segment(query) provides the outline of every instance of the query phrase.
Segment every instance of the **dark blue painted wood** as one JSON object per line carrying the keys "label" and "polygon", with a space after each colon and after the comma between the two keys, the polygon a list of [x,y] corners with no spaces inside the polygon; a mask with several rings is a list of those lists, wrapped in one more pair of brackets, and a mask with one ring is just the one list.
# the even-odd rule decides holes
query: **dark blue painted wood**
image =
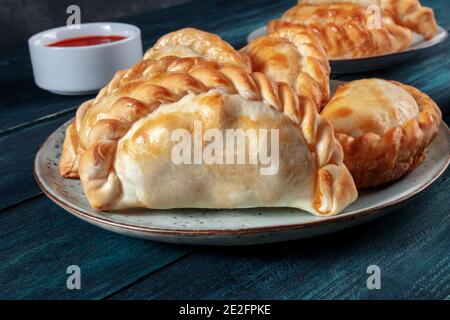
{"label": "dark blue painted wood", "polygon": [[[450,228],[448,193],[450,172],[428,190],[407,204],[404,208],[377,222],[333,235],[320,238],[253,248],[228,248],[198,249],[192,254],[155,275],[151,275],[139,283],[110,297],[116,299],[142,298],[146,299],[189,298],[224,299],[272,299],[333,299],[354,298],[450,299],[450,238],[447,233]],[[342,76],[338,79],[349,80],[374,76],[398,80],[416,86],[431,95],[441,107],[448,122],[449,118],[450,93],[449,88],[450,78],[449,39],[447,41],[424,56],[409,61],[392,69],[365,74]],[[371,291],[366,288],[366,267],[372,264],[380,265],[382,272],[382,291]],[[424,1],[424,4],[435,6],[439,23],[448,30],[450,26],[450,5],[443,1]],[[196,270],[187,275],[184,270]]]}
{"label": "dark blue painted wood", "polygon": [[[0,210],[0,298],[101,298],[135,281],[141,277],[175,260],[190,251],[187,247],[177,247],[128,238],[98,229],[74,218],[43,196],[33,177],[33,163],[35,154],[47,135],[73,116],[67,114],[8,134],[0,135],[0,208],[10,207],[10,210]],[[65,271],[70,264],[80,265],[85,283],[82,290],[68,290],[65,286],[66,276]],[[24,204],[14,205],[20,202]]]}
{"label": "dark blue painted wood", "polygon": [[[0,213],[0,299],[69,299],[100,299],[134,282],[144,276],[161,268],[185,255],[190,249],[186,246],[175,246],[121,236],[90,225],[72,216],[43,196],[37,198]],[[81,290],[68,290],[66,284],[67,277],[66,270],[69,265],[78,265],[81,270]]]}
{"label": "dark blue painted wood", "polygon": [[[450,217],[447,203],[449,199],[448,191],[450,172],[446,173],[445,177],[419,196],[410,205],[375,222],[338,233],[316,238],[293,242],[243,248],[199,248],[192,254],[156,274],[150,275],[139,283],[111,297],[117,299],[335,299],[450,299],[450,241],[448,233],[450,229]],[[367,276],[366,272],[368,265],[378,265],[381,269],[381,290],[368,290],[366,284]]]}
{"label": "dark blue painted wood", "polygon": [[[197,248],[191,253],[192,247],[172,246],[128,238],[98,229],[74,218],[44,197],[36,186],[32,174],[33,158],[39,146],[53,130],[74,114],[75,107],[88,97],[68,97],[52,95],[34,86],[26,49],[11,53],[0,53],[0,89],[5,93],[0,103],[0,243],[0,298],[215,298],[419,298],[450,299],[450,268],[449,173],[402,209],[377,222],[340,233],[315,239],[251,248]],[[163,34],[182,27],[193,26],[217,33],[237,47],[244,45],[246,34],[278,15],[296,2],[263,0],[237,1],[199,1],[123,20],[141,26],[145,48]],[[416,86],[430,94],[440,105],[449,121],[450,45],[448,41],[424,57],[412,60],[389,70],[360,75],[344,75],[342,79],[376,76],[402,81]],[[70,291],[65,288],[66,269],[69,264],[79,264],[83,270],[82,291]],[[382,270],[382,291],[370,291],[365,288],[366,269],[369,264],[378,264]],[[450,5],[447,1],[423,0],[425,4],[434,6],[441,26],[450,29]]]}
{"label": "dark blue painted wood", "polygon": [[53,113],[70,112],[72,115],[78,105],[91,96],[62,96],[53,94],[37,87],[34,83],[31,67],[27,50],[17,50],[17,51],[0,55],[0,86],[0,91],[6,93],[0,102],[0,111],[4,114],[0,118],[0,135],[11,128],[29,123],[42,117],[48,117]]}
{"label": "dark blue painted wood", "polygon": [[41,145],[45,140],[49,134],[73,116],[73,114],[66,114],[61,117],[53,118],[49,121],[45,121],[41,123],[8,134],[0,135],[0,209],[10,206],[16,203],[41,193],[41,192],[34,179],[33,172],[33,166],[35,155]]}

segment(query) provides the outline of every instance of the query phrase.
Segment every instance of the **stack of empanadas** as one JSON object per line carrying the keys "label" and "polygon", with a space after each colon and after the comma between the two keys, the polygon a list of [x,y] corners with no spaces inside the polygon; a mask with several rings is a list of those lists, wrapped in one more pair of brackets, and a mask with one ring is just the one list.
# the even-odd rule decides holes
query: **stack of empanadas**
{"label": "stack of empanadas", "polygon": [[[127,70],[119,71],[95,99],[85,102],[77,111],[75,120],[67,129],[60,166],[61,176],[80,179],[91,206],[102,211],[142,207],[153,209],[182,208],[294,207],[322,217],[337,214],[357,198],[356,187],[371,187],[397,180],[415,168],[424,158],[426,149],[437,133],[441,120],[440,110],[429,97],[415,88],[392,81],[370,79],[351,82],[339,88],[330,101],[329,81],[330,69],[325,51],[320,42],[315,40],[311,28],[279,27],[269,35],[255,40],[239,52],[216,35],[190,28],[165,35],[148,51],[140,62]],[[425,20],[427,10],[412,3],[410,10],[388,0],[381,3],[386,11],[398,13],[394,20],[413,27],[410,18],[414,13]],[[313,8],[312,22],[320,16],[337,18],[341,11],[328,14],[329,7]],[[289,17],[306,12],[302,4],[284,17]],[[354,12],[357,18],[362,7],[376,1],[353,1],[361,5]],[[349,54],[347,49],[338,54]]]}
{"label": "stack of empanadas", "polygon": [[[358,188],[371,187],[398,180],[418,166],[424,158],[426,149],[437,133],[442,119],[440,110],[430,97],[414,88],[397,82],[378,79],[366,79],[352,82],[340,87],[322,111],[321,115],[332,123],[337,138],[343,147],[344,155],[344,162],[351,173]],[[282,61],[295,60],[295,56],[287,50],[289,40],[282,35],[296,32],[291,29],[284,29],[264,37],[259,38],[249,43],[242,51],[247,53],[255,65],[262,66],[261,70],[267,72],[269,76],[275,74],[278,79],[285,79],[289,84],[291,77],[290,68],[286,68],[284,64],[279,64],[272,62],[278,60]],[[265,43],[283,43],[283,45],[271,46]],[[309,31],[303,30],[302,35]]]}
{"label": "stack of empanadas", "polygon": [[411,44],[413,31],[422,35],[427,39],[433,38],[437,31],[437,26],[432,9],[421,6],[418,0],[300,0],[299,4],[288,10],[280,19],[268,22],[268,34],[289,30],[300,33],[306,30],[319,39],[325,48],[330,59],[340,59],[366,57],[402,51],[408,48]]}
{"label": "stack of empanadas", "polygon": [[[164,36],[145,55],[143,60],[128,70],[120,71],[95,99],[86,102],[78,109],[75,120],[67,130],[60,167],[61,174],[66,177],[80,178],[86,195],[93,208],[104,210],[113,210],[137,207],[156,208],[181,208],[186,207],[207,208],[290,207],[303,209],[321,217],[336,214],[356,199],[357,194],[353,179],[344,164],[342,148],[336,139],[331,124],[316,112],[328,98],[328,63],[321,49],[301,41],[295,42],[296,70],[287,82],[281,82],[276,73],[253,72],[249,56],[235,50],[217,36],[194,29],[184,29]],[[218,148],[216,140],[231,130],[244,135],[244,143],[230,150]],[[252,154],[260,155],[267,139],[273,142],[264,148],[272,163],[256,158],[250,159]],[[193,154],[180,153],[179,141],[173,139],[174,135],[182,140],[188,151],[193,147]],[[235,161],[242,149],[248,150],[248,158]],[[197,159],[195,147],[200,148],[204,152]],[[244,134],[254,132],[261,134],[256,142],[255,136]],[[290,41],[286,49],[291,52]],[[285,40],[278,43],[281,49]],[[266,132],[271,137],[265,139]]]}

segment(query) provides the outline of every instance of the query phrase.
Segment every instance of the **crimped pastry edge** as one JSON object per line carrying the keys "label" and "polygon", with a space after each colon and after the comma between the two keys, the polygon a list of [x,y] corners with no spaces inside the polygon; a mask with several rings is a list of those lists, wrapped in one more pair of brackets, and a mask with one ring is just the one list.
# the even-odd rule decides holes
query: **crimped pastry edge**
{"label": "crimped pastry edge", "polygon": [[388,82],[401,87],[412,95],[419,105],[419,113],[416,118],[410,120],[401,126],[390,129],[381,137],[373,133],[366,133],[356,138],[342,133],[336,133],[336,137],[343,148],[344,156],[344,162],[351,173],[358,189],[373,187],[399,180],[418,166],[424,159],[427,148],[437,134],[442,118],[441,110],[430,97],[416,88],[392,80]]}
{"label": "crimped pastry edge", "polygon": [[[330,97],[329,78],[331,71],[330,65],[325,51],[321,43],[316,41],[308,31],[298,32],[291,30],[283,30],[274,32],[269,35],[257,38],[240,50],[249,56],[253,63],[253,56],[252,51],[258,48],[259,45],[264,45],[265,39],[274,39],[280,41],[286,41],[293,45],[302,58],[302,71],[297,75],[297,79],[294,84],[290,84],[296,91],[300,95],[304,95],[309,97],[314,101],[319,112],[325,104],[329,101]],[[304,63],[310,63],[313,70],[311,70],[304,65]],[[309,86],[304,86],[300,79],[305,79]],[[309,52],[309,55],[302,55],[303,51]],[[302,88],[297,88],[297,85],[302,85]],[[312,50],[307,46],[313,46]],[[311,51],[316,55],[310,55]],[[309,92],[304,92],[305,89]]]}
{"label": "crimped pastry edge", "polygon": [[[316,184],[314,188],[314,205],[316,210],[313,214],[325,216],[336,214],[356,199],[357,192],[350,174],[343,164],[343,157],[342,148],[335,138],[331,124],[317,113],[314,103],[308,97],[298,97],[292,88],[285,84],[272,82],[262,73],[249,73],[244,69],[235,66],[229,67],[214,67],[208,66],[206,71],[213,69],[224,75],[234,87],[229,90],[251,100],[262,101],[269,107],[273,107],[284,114],[295,123],[299,125],[305,140],[315,156],[316,160]],[[101,210],[114,209],[114,205],[120,197],[121,189],[120,181],[114,171],[113,163],[118,141],[136,120],[168,102],[153,101],[156,103],[143,105],[140,101],[125,97],[116,100],[111,107],[117,113],[115,118],[99,120],[91,130],[95,137],[86,150],[81,150],[77,140],[66,136],[63,148],[63,159],[69,160],[72,154],[72,162],[69,167],[70,161],[61,161],[60,171],[63,176],[76,178],[74,163],[79,162],[78,172],[85,192],[92,207]],[[77,112],[77,119],[67,131],[78,129],[87,110],[96,102],[91,100],[82,105]],[[107,96],[121,87],[119,86],[103,94]],[[198,84],[197,89],[212,89]],[[123,76],[123,72],[118,72],[118,79]],[[171,102],[177,101],[183,96],[177,95],[176,99]],[[178,58],[186,60],[200,58]],[[195,77],[191,77],[193,82],[198,81]],[[113,79],[111,84],[119,84]],[[193,76],[188,73],[179,75]],[[70,169],[64,173],[64,168]]]}

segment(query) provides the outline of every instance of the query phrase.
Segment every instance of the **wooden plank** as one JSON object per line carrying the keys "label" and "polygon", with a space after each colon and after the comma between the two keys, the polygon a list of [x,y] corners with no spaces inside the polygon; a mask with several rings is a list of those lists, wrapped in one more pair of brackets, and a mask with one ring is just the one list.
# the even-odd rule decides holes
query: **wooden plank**
{"label": "wooden plank", "polygon": [[[64,122],[71,118],[73,114],[64,114],[59,117],[21,129],[16,132],[0,135],[0,208],[11,207],[0,212],[0,237],[3,241],[0,245],[0,299],[45,298],[75,298],[101,298],[172,262],[189,252],[190,248],[172,246],[125,237],[101,230],[73,217],[43,196],[33,177],[33,163],[35,154],[48,135]],[[81,267],[84,283],[82,290],[68,290],[64,284],[67,278],[66,267],[74,263]],[[19,205],[14,205],[19,202],[24,202]]]}
{"label": "wooden plank", "polygon": [[[0,91],[6,93],[0,103],[0,112],[2,112],[2,117],[0,117],[0,134],[11,128],[25,124],[42,117],[69,110],[74,110],[82,102],[93,96],[63,96],[50,93],[37,87],[34,83],[29,57],[27,52],[23,50],[18,50],[14,52],[0,55],[0,66],[2,70],[0,74]],[[69,112],[74,113],[74,111]]]}
{"label": "wooden plank", "polygon": [[[32,161],[39,145],[53,130],[72,115],[71,109],[61,112],[83,101],[85,97],[68,98],[52,95],[33,86],[27,54],[23,50],[17,57],[2,55],[1,61],[0,88],[12,96],[0,102],[1,117],[0,122],[0,207],[11,206],[20,201],[34,198],[0,214],[0,298],[102,298],[106,296],[113,298],[281,298],[449,298],[449,258],[448,173],[435,185],[403,209],[375,223],[321,238],[253,248],[200,248],[191,256],[185,256],[191,248],[165,245],[126,238],[91,226],[72,217],[40,195],[32,175]],[[243,45],[247,33],[292,5],[295,1],[199,1],[126,20],[143,28],[144,47],[148,46],[160,35],[181,27],[194,26],[218,33],[237,47]],[[394,69],[371,74],[346,76],[342,79],[377,75],[410,83],[431,94],[441,106],[448,108],[450,96],[448,92],[448,41],[425,60],[416,59]],[[70,291],[65,288],[66,268],[69,264],[78,264],[82,267],[83,287],[82,291]],[[368,291],[365,286],[365,268],[372,263],[379,264],[382,270],[382,291]],[[450,16],[446,2],[424,1],[436,5],[438,17],[448,30]],[[152,273],[175,261],[179,261],[160,272]],[[32,122],[49,115],[53,118]],[[119,289],[132,285],[116,294]]]}
{"label": "wooden plank", "polygon": [[[292,242],[253,247],[235,248],[197,248],[194,253],[172,265],[109,297],[113,299],[386,299],[441,299],[450,298],[450,244],[448,233],[450,226],[450,217],[448,213],[448,189],[450,171],[437,183],[403,208],[375,222],[338,233],[316,238]],[[378,265],[381,269],[381,290],[367,290],[366,281],[369,276],[366,272],[368,265]]]}
{"label": "wooden plank", "polygon": [[[217,248],[197,249],[194,254],[124,290],[110,297],[114,299],[188,299],[287,299],[310,298],[320,299],[347,298],[435,298],[442,299],[449,298],[450,245],[447,233],[450,222],[448,215],[448,186],[449,172],[437,183],[402,209],[377,222],[336,234],[315,239],[251,248]],[[425,61],[416,59],[394,69],[370,74],[340,77],[347,80],[371,76],[380,76],[413,84],[432,95],[448,115],[448,96],[448,41],[442,45]],[[366,287],[366,267],[372,264],[379,264],[382,272],[382,290],[369,291]],[[449,15],[441,10],[437,15],[448,19]]]}
{"label": "wooden plank", "polygon": [[143,39],[144,47],[149,47],[158,38],[164,34],[181,28],[190,27],[200,28],[206,31],[215,33],[219,35],[225,40],[231,43],[234,47],[239,48],[246,44],[246,38],[249,33],[257,28],[266,24],[269,20],[279,16],[290,7],[294,5],[296,1],[290,0],[273,1],[269,0],[230,1],[224,0],[218,0],[216,1],[196,1],[173,7],[168,10],[137,16],[132,19],[143,31]]}
{"label": "wooden plank", "polygon": [[[34,199],[9,210],[3,211],[0,215],[0,285],[0,299],[100,299],[136,281],[142,277],[163,267],[187,254],[191,249],[187,246],[175,246],[121,236],[95,227],[72,216],[43,196]],[[78,265],[81,270],[81,290],[67,290],[66,282],[69,275],[66,272],[69,265]]]}
{"label": "wooden plank", "polygon": [[0,136],[0,210],[41,193],[41,192],[34,179],[33,172],[33,165],[35,156],[40,146],[51,133],[58,127],[71,118],[74,114],[67,114],[50,120],[6,135]]}

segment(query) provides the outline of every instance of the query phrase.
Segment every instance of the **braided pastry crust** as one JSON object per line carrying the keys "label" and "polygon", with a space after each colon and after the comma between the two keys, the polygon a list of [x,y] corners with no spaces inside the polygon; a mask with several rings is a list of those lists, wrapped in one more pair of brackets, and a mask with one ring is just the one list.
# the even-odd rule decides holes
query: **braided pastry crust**
{"label": "braided pastry crust", "polygon": [[428,96],[417,89],[397,82],[378,79],[368,79],[348,83],[340,87],[327,106],[323,110],[322,115],[333,124],[337,138],[344,150],[344,161],[351,173],[358,188],[371,187],[398,180],[414,169],[423,161],[427,147],[436,135],[442,119],[441,112],[438,107]]}
{"label": "braided pastry crust", "polygon": [[410,29],[415,32],[422,35],[426,40],[433,38],[437,32],[437,24],[435,18],[434,11],[430,8],[422,6],[418,0],[299,0],[299,3],[304,4],[311,4],[315,5],[322,4],[343,3],[341,2],[352,3],[367,8],[371,6],[377,6],[387,14],[393,18],[396,23]]}
{"label": "braided pastry crust", "polygon": [[[282,206],[299,208],[320,216],[336,214],[356,199],[357,192],[350,174],[344,165],[342,149],[335,138],[331,124],[319,115],[312,100],[306,97],[298,97],[289,85],[270,81],[263,73],[252,73],[240,66],[227,64],[222,61],[208,60],[209,54],[205,57],[189,57],[164,56],[157,59],[145,59],[129,70],[119,72],[94,100],[88,101],[79,108],[76,119],[67,131],[60,168],[61,175],[68,177],[80,177],[85,193],[92,207],[102,210],[112,210],[140,207],[160,209],[188,207],[213,208],[234,208]],[[172,130],[183,129],[193,133],[195,121],[202,123],[203,130],[214,129],[223,132],[229,129],[279,129],[279,171],[273,175],[260,175],[261,164],[201,164],[183,165],[175,164],[171,159],[175,142],[170,139]],[[246,147],[251,149],[253,145],[248,139]]]}
{"label": "braided pastry crust", "polygon": [[251,65],[249,58],[237,51],[229,44],[216,35],[193,28],[186,28],[165,35],[158,40],[154,46],[145,53],[144,59],[157,59],[165,56],[192,57],[200,56],[210,61],[214,61],[223,66],[238,66],[243,68],[250,73]]}
{"label": "braided pastry crust", "polygon": [[330,93],[329,85],[330,67],[325,51],[319,42],[316,40],[306,31],[296,32],[292,29],[281,29],[263,37],[254,40],[241,50],[251,58],[253,70],[266,74],[271,80],[279,82],[285,82],[295,89],[297,94],[301,96],[305,96],[313,100],[318,111],[328,102]]}
{"label": "braided pastry crust", "polygon": [[412,41],[412,33],[410,29],[401,26],[395,23],[393,19],[383,11],[380,23],[380,28],[370,28],[368,22],[370,15],[367,9],[361,6],[349,3],[339,3],[335,4],[309,5],[300,4],[288,10],[280,20],[274,20],[268,23],[268,33],[289,29],[293,32],[303,32],[308,31],[320,40],[325,48],[330,59],[343,59],[373,56],[402,51],[408,48]]}

